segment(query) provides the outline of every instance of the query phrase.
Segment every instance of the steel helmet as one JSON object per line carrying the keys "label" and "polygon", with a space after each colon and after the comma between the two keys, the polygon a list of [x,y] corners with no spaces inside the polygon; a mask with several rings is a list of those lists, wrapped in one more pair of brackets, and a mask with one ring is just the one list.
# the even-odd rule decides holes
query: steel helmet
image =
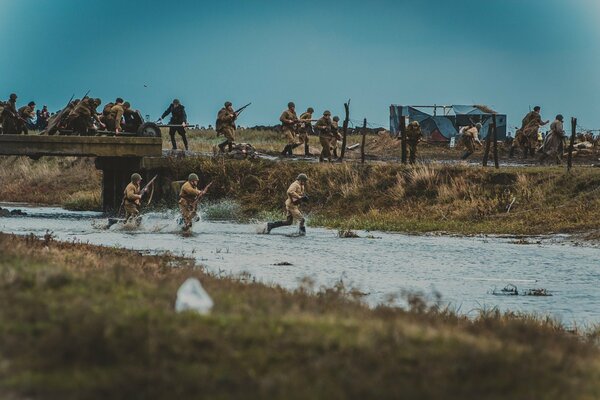
{"label": "steel helmet", "polygon": [[308,181],[308,178],[306,174],[302,173],[298,175],[297,178],[298,181],[302,181],[304,182]]}
{"label": "steel helmet", "polygon": [[226,107],[232,106],[232,103],[230,101],[226,101],[224,104],[225,108]]}
{"label": "steel helmet", "polygon": [[142,180],[142,178],[140,174],[139,173],[135,173],[131,175],[131,181],[133,182],[137,182]]}
{"label": "steel helmet", "polygon": [[419,126],[420,126],[419,122],[415,120],[411,122],[410,125],[418,127]]}
{"label": "steel helmet", "polygon": [[339,121],[340,120],[339,116],[334,116],[333,119],[335,121]]}
{"label": "steel helmet", "polygon": [[325,110],[323,114],[325,116],[329,115],[330,117],[331,113],[329,110]]}
{"label": "steel helmet", "polygon": [[479,131],[482,127],[482,124],[480,123],[476,123],[475,126]]}
{"label": "steel helmet", "polygon": [[295,103],[293,102],[289,102],[288,104],[288,108],[293,108],[295,107]]}
{"label": "steel helmet", "polygon": [[194,180],[198,181],[199,179],[198,175],[194,173],[190,173],[188,177],[188,181],[194,181]]}

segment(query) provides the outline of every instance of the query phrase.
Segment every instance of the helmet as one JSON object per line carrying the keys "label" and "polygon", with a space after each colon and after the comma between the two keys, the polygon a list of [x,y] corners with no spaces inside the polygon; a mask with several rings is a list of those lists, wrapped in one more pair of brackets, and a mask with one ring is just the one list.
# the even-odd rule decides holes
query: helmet
{"label": "helmet", "polygon": [[131,106],[129,102],[124,102],[123,105],[124,108],[130,108]]}
{"label": "helmet", "polygon": [[289,102],[288,104],[288,108],[294,108],[295,106],[294,102]]}
{"label": "helmet", "polygon": [[308,181],[308,178],[306,174],[302,173],[297,176],[297,180],[305,182]]}
{"label": "helmet", "polygon": [[123,103],[124,100],[122,98],[118,97],[117,99],[116,97],[115,103]]}
{"label": "helmet", "polygon": [[188,181],[194,181],[194,180],[198,181],[199,179],[198,175],[194,173],[190,173],[188,177]]}
{"label": "helmet", "polygon": [[323,114],[325,116],[330,116],[331,114],[332,113],[328,110],[325,110]]}
{"label": "helmet", "polygon": [[562,122],[563,120],[563,115],[559,114],[556,116],[556,119]]}
{"label": "helmet", "polygon": [[101,104],[101,99],[99,98],[95,98],[94,101],[97,107],[98,106]]}
{"label": "helmet", "polygon": [[333,119],[335,121],[339,121],[340,120],[339,116],[334,116]]}
{"label": "helmet", "polygon": [[13,100],[17,99],[17,95],[15,93],[11,93],[10,95],[10,99]]}
{"label": "helmet", "polygon": [[410,125],[417,127],[421,126],[420,125],[418,121],[415,120],[411,122]]}
{"label": "helmet", "polygon": [[28,104],[28,106],[32,107],[36,105],[37,104],[33,101],[30,101]]}
{"label": "helmet", "polygon": [[314,113],[314,109],[311,107],[310,106],[307,110],[308,113]]}
{"label": "helmet", "polygon": [[142,180],[142,178],[140,174],[139,173],[135,173],[131,175],[131,181],[133,182],[137,182]]}
{"label": "helmet", "polygon": [[180,104],[180,101],[178,99],[174,99],[172,103],[178,105],[176,104]]}
{"label": "helmet", "polygon": [[224,104],[225,107],[229,107],[233,105],[232,104],[230,101],[226,101]]}
{"label": "helmet", "polygon": [[479,131],[482,127],[482,124],[480,123],[476,123],[475,126]]}

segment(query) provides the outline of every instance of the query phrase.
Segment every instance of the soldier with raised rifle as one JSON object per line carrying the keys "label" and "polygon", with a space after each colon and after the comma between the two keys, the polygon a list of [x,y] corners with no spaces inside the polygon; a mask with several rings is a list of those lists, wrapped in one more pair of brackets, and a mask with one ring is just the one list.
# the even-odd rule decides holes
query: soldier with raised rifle
{"label": "soldier with raised rifle", "polygon": [[319,159],[320,162],[324,162],[326,157],[330,163],[331,161],[331,143],[334,136],[332,132],[333,125],[331,118],[331,111],[325,110],[321,118],[315,123],[315,128],[319,134],[319,138],[322,149]]}
{"label": "soldier with raised rifle", "polygon": [[308,179],[306,174],[301,173],[289,187],[286,193],[287,197],[285,204],[287,215],[286,220],[272,222],[268,222],[266,231],[267,235],[273,229],[284,226],[291,226],[294,220],[299,221],[299,235],[305,235],[306,231],[305,224],[305,220],[299,208],[300,203],[308,201],[308,197],[305,192],[305,186]]}
{"label": "soldier with raised rifle", "polygon": [[178,125],[176,126],[169,126],[169,134],[171,141],[173,150],[177,150],[177,146],[175,138],[175,133],[177,133],[181,136],[186,152],[188,149],[188,143],[185,129],[187,125],[187,115],[185,110],[185,106],[182,105],[178,99],[174,99],[168,108],[164,111],[162,115],[158,120],[159,124],[167,115],[172,114],[168,125]]}
{"label": "soldier with raised rifle", "polygon": [[282,124],[282,129],[284,137],[286,138],[288,143],[284,148],[281,154],[284,155],[293,155],[293,149],[300,145],[297,141],[296,136],[296,132],[299,121],[295,109],[295,104],[289,101],[287,109],[283,111],[280,117],[280,121]]}
{"label": "soldier with raised rifle", "polygon": [[312,107],[308,107],[306,112],[302,113],[299,118],[300,123],[298,129],[300,144],[304,144],[304,152],[305,156],[311,155],[309,151],[309,135],[313,133],[312,125],[311,123],[314,110]]}
{"label": "soldier with raised rifle", "polygon": [[210,183],[202,190],[198,189],[199,179],[198,175],[192,172],[188,177],[187,181],[182,185],[179,196],[179,205],[184,225],[183,232],[188,231],[191,229],[193,221],[197,214],[197,206],[199,201],[206,193],[212,183]]}
{"label": "soldier with raised rifle", "polygon": [[141,190],[141,184],[142,178],[139,173],[132,174],[130,183],[126,187],[124,191],[124,199],[123,203],[125,211],[125,215],[126,223],[136,219],[138,216],[140,211],[139,208],[141,204],[142,195]]}
{"label": "soldier with raised rifle", "polygon": [[217,134],[224,136],[226,140],[218,145],[221,153],[225,151],[225,146],[228,146],[228,151],[231,152],[235,141],[235,136],[236,126],[235,122],[238,114],[234,110],[231,102],[227,101],[218,113],[216,123],[216,130]]}

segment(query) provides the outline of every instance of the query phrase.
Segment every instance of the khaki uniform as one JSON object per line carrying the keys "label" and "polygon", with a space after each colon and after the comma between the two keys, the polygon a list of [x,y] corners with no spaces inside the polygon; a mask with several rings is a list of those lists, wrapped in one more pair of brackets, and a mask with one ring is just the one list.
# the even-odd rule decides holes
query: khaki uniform
{"label": "khaki uniform", "polygon": [[193,219],[195,218],[197,205],[196,200],[201,191],[196,188],[188,181],[187,181],[182,185],[179,196],[180,198],[179,202],[179,206],[184,222],[184,230],[191,228]]}
{"label": "khaki uniform", "polygon": [[222,134],[230,142],[235,142],[235,133],[236,127],[235,122],[237,115],[233,112],[224,107],[219,111],[217,118],[216,125],[216,129],[217,133]]}
{"label": "khaki uniform", "polygon": [[312,120],[312,113],[304,112],[299,117],[300,121],[308,121],[306,122],[301,122],[298,131],[298,135],[301,143],[308,144],[309,140],[309,135],[312,130],[312,126],[310,120]]}
{"label": "khaki uniform", "polygon": [[27,135],[28,133],[28,127],[26,122],[29,118],[33,118],[35,116],[35,112],[33,110],[30,106],[24,106],[20,108],[19,107],[18,114],[21,119],[18,120],[18,134],[23,133]]}
{"label": "khaki uniform", "polygon": [[[545,124],[542,119],[539,113],[534,111],[530,111],[522,120],[522,125],[521,129],[523,137],[521,140],[525,148],[526,153],[529,150],[532,156],[533,155],[538,143],[538,136],[539,128]],[[524,154],[527,156],[527,153]]]}
{"label": "khaki uniform", "polygon": [[74,132],[84,135],[88,133],[89,129],[93,127],[92,121],[95,120],[99,121],[96,110],[96,104],[93,98],[86,98],[78,103],[69,114],[68,118],[70,127],[72,128]]}
{"label": "khaki uniform", "polygon": [[130,182],[126,187],[124,191],[124,206],[126,214],[126,219],[134,218],[138,216],[139,212],[140,200],[138,196],[140,193],[141,189],[139,185],[132,182]]}
{"label": "khaki uniform", "polygon": [[297,145],[298,143],[296,139],[296,126],[298,119],[295,111],[288,109],[282,112],[280,117],[280,121],[282,124],[283,135],[287,140],[289,145]]}
{"label": "khaki uniform", "polygon": [[334,156],[338,157],[337,156],[338,141],[341,140],[341,136],[339,133],[339,121],[336,121],[332,120],[332,129],[331,148],[331,152]]}
{"label": "khaki uniform", "polygon": [[421,140],[422,136],[422,132],[420,126],[416,126],[411,124],[410,123],[406,129],[406,137],[409,150],[410,153],[409,158],[410,163],[413,164],[416,162],[417,148],[417,143]]}
{"label": "khaki uniform", "polygon": [[557,164],[561,163],[562,156],[564,144],[564,138],[566,135],[564,129],[563,123],[559,120],[555,120],[550,127],[551,128],[550,132],[547,136],[540,150],[542,154],[540,161],[542,162],[548,157],[553,157]]}
{"label": "khaki uniform", "polygon": [[322,151],[320,157],[321,163],[326,158],[331,162],[331,142],[333,138],[332,127],[332,121],[330,118],[323,116],[316,122],[315,127],[319,133],[319,137],[320,143],[322,147]]}
{"label": "khaki uniform", "polygon": [[304,184],[296,179],[290,186],[287,191],[287,199],[285,205],[288,217],[292,216],[291,217],[296,220],[302,220],[303,216],[299,209],[298,203],[301,198],[305,195],[304,188]]}
{"label": "khaki uniform", "polygon": [[121,120],[124,113],[124,108],[122,104],[114,104],[111,108],[106,118],[106,124],[107,130],[116,132],[117,130],[122,131],[121,124]]}
{"label": "khaki uniform", "polygon": [[0,116],[2,124],[3,134],[17,134],[18,126],[18,112],[16,108],[16,101],[9,100],[5,102],[3,108],[1,116]]}

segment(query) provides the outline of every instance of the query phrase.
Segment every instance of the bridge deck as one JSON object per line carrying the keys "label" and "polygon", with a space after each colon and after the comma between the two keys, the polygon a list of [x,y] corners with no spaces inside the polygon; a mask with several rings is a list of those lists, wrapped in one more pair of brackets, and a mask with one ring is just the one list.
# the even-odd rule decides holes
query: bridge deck
{"label": "bridge deck", "polygon": [[85,136],[52,136],[30,135],[0,135],[0,155],[21,155],[34,157],[45,156],[79,156],[102,157],[133,157],[162,156],[162,139],[150,137],[107,137]]}

